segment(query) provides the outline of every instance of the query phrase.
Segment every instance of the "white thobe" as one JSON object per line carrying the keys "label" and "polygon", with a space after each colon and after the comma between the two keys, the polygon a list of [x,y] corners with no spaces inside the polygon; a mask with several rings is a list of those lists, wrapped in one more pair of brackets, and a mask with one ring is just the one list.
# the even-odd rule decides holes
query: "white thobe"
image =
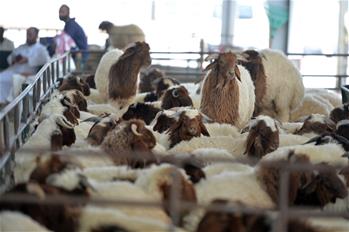
{"label": "white thobe", "polygon": [[47,50],[45,46],[41,45],[39,42],[30,46],[26,44],[21,45],[12,52],[7,59],[10,65],[17,55],[21,55],[28,58],[28,62],[23,64],[15,64],[9,67],[5,70],[0,73],[0,103],[6,103],[7,99],[9,99],[12,92],[13,84],[13,74],[28,73],[34,74],[38,71],[38,67],[43,65],[48,62],[50,58]]}

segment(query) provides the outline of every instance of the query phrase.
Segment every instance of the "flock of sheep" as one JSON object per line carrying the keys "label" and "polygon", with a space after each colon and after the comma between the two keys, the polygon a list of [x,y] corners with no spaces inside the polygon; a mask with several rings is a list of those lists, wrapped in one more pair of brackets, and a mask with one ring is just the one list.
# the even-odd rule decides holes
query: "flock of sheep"
{"label": "flock of sheep", "polygon": [[[151,69],[150,46],[145,42],[137,42],[123,51],[117,49],[107,52],[102,58],[94,76],[71,75],[61,81],[32,126],[33,134],[15,155],[14,179],[15,186],[2,195],[0,203],[0,231],[168,231],[237,231],[242,232],[271,231],[280,207],[280,193],[281,166],[313,165],[311,169],[290,170],[287,200],[288,206],[302,206],[314,211],[347,210],[349,178],[348,156],[349,144],[349,104],[342,105],[340,97],[326,90],[305,89],[299,71],[285,55],[280,52],[268,49],[259,51],[249,50],[238,53],[229,52],[211,55],[205,59],[211,62],[205,69],[206,74],[202,82],[194,87],[200,89],[199,93],[169,77],[157,69]],[[287,220],[287,231],[349,231],[349,222],[344,218],[309,218]],[[111,200],[126,200],[134,204],[114,204]],[[238,211],[243,208],[265,213],[257,214]],[[213,208],[218,205],[235,211],[218,211]],[[11,201],[11,196],[17,196],[17,201]],[[211,208],[198,207],[208,204]],[[233,162],[238,160],[244,160],[249,162]]]}

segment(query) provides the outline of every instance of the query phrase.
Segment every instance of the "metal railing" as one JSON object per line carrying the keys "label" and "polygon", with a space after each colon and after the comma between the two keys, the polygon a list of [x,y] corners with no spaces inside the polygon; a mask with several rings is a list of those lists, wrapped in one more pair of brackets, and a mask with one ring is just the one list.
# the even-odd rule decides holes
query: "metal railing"
{"label": "metal railing", "polygon": [[67,53],[60,57],[51,59],[50,61],[43,66],[35,76],[33,83],[29,84],[17,97],[0,111],[0,187],[0,191],[3,186],[5,179],[9,178],[5,172],[5,168],[11,161],[13,159],[13,155],[21,144],[25,142],[27,138],[26,134],[32,121],[36,118],[41,109],[43,99],[50,96],[55,87],[55,84],[58,78],[67,74],[71,71],[70,54]]}

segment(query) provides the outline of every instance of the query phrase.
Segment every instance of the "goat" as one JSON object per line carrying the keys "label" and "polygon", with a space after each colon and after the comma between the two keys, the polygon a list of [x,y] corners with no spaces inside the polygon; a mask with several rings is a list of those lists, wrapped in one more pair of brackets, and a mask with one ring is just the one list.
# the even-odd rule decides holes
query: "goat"
{"label": "goat", "polygon": [[208,56],[206,60],[212,58],[215,60],[205,68],[205,71],[209,71],[205,77],[202,89],[202,95],[200,107],[202,112],[213,120],[220,123],[230,123],[239,128],[243,128],[251,117],[254,111],[255,99],[254,86],[249,73],[245,68],[237,64],[237,56],[230,52],[212,56]]}

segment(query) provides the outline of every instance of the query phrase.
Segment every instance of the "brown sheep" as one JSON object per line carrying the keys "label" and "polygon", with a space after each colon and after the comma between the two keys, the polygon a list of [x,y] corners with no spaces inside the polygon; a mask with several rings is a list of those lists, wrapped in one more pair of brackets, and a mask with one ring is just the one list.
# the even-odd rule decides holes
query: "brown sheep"
{"label": "brown sheep", "polygon": [[221,53],[218,55],[206,57],[206,61],[211,58],[215,60],[205,68],[205,71],[209,71],[204,80],[202,90],[202,95],[200,107],[202,113],[206,115],[213,120],[220,123],[229,123],[240,128],[244,127],[252,116],[254,109],[255,101],[254,86],[250,75],[246,69],[237,65],[237,57],[234,53],[229,52],[225,53]]}
{"label": "brown sheep", "polygon": [[100,145],[103,141],[108,132],[115,128],[118,122],[112,117],[111,117],[108,115],[102,115],[99,119],[99,120],[95,122],[93,126],[91,127],[86,140],[90,144],[96,146]]}
{"label": "brown sheep", "polygon": [[173,124],[172,124],[166,132],[169,136],[170,145],[168,146],[171,148],[177,144],[182,141],[188,141],[194,137],[199,137],[202,135],[201,134],[205,136],[210,136],[205,126],[202,121],[202,114],[198,113],[191,115],[192,112],[188,110],[183,110],[185,111],[180,111],[175,114],[178,115],[178,120]]}
{"label": "brown sheep", "polygon": [[154,88],[153,87],[153,81],[164,78],[165,74],[159,69],[157,68],[151,68],[151,69],[141,75],[140,79],[139,88],[139,93],[150,92],[154,91],[156,89]]}
{"label": "brown sheep", "polygon": [[174,86],[164,92],[161,101],[162,101],[161,106],[162,109],[169,109],[174,107],[189,106],[193,106],[193,103],[188,91],[184,86]]}
{"label": "brown sheep", "polygon": [[87,111],[87,101],[85,97],[81,91],[77,90],[64,90],[66,91],[62,91],[62,94],[69,99],[70,103],[77,106],[80,111]]}
{"label": "brown sheep", "polygon": [[108,97],[111,101],[110,103],[119,110],[129,105],[133,98],[136,94],[137,90],[137,82],[139,73],[141,68],[145,68],[151,64],[151,59],[149,51],[150,49],[149,45],[145,42],[136,42],[135,45],[128,48],[111,67],[109,73]]}
{"label": "brown sheep", "polygon": [[246,146],[245,154],[246,154],[250,157],[258,158],[259,159],[265,155],[275,150],[279,147],[279,131],[275,121],[271,118],[267,116],[258,116],[253,122],[252,120],[247,139]]}
{"label": "brown sheep", "polygon": [[312,114],[307,117],[304,121],[303,126],[297,131],[294,133],[297,134],[302,135],[308,133],[315,133],[317,134],[330,133],[335,131],[336,127],[335,123],[331,120],[326,117],[327,116],[316,114]]}
{"label": "brown sheep", "polygon": [[58,91],[70,90],[75,89],[81,91],[85,96],[89,96],[90,94],[90,88],[89,86],[80,76],[76,75],[71,75],[64,79],[63,79],[58,89],[60,90]]}

